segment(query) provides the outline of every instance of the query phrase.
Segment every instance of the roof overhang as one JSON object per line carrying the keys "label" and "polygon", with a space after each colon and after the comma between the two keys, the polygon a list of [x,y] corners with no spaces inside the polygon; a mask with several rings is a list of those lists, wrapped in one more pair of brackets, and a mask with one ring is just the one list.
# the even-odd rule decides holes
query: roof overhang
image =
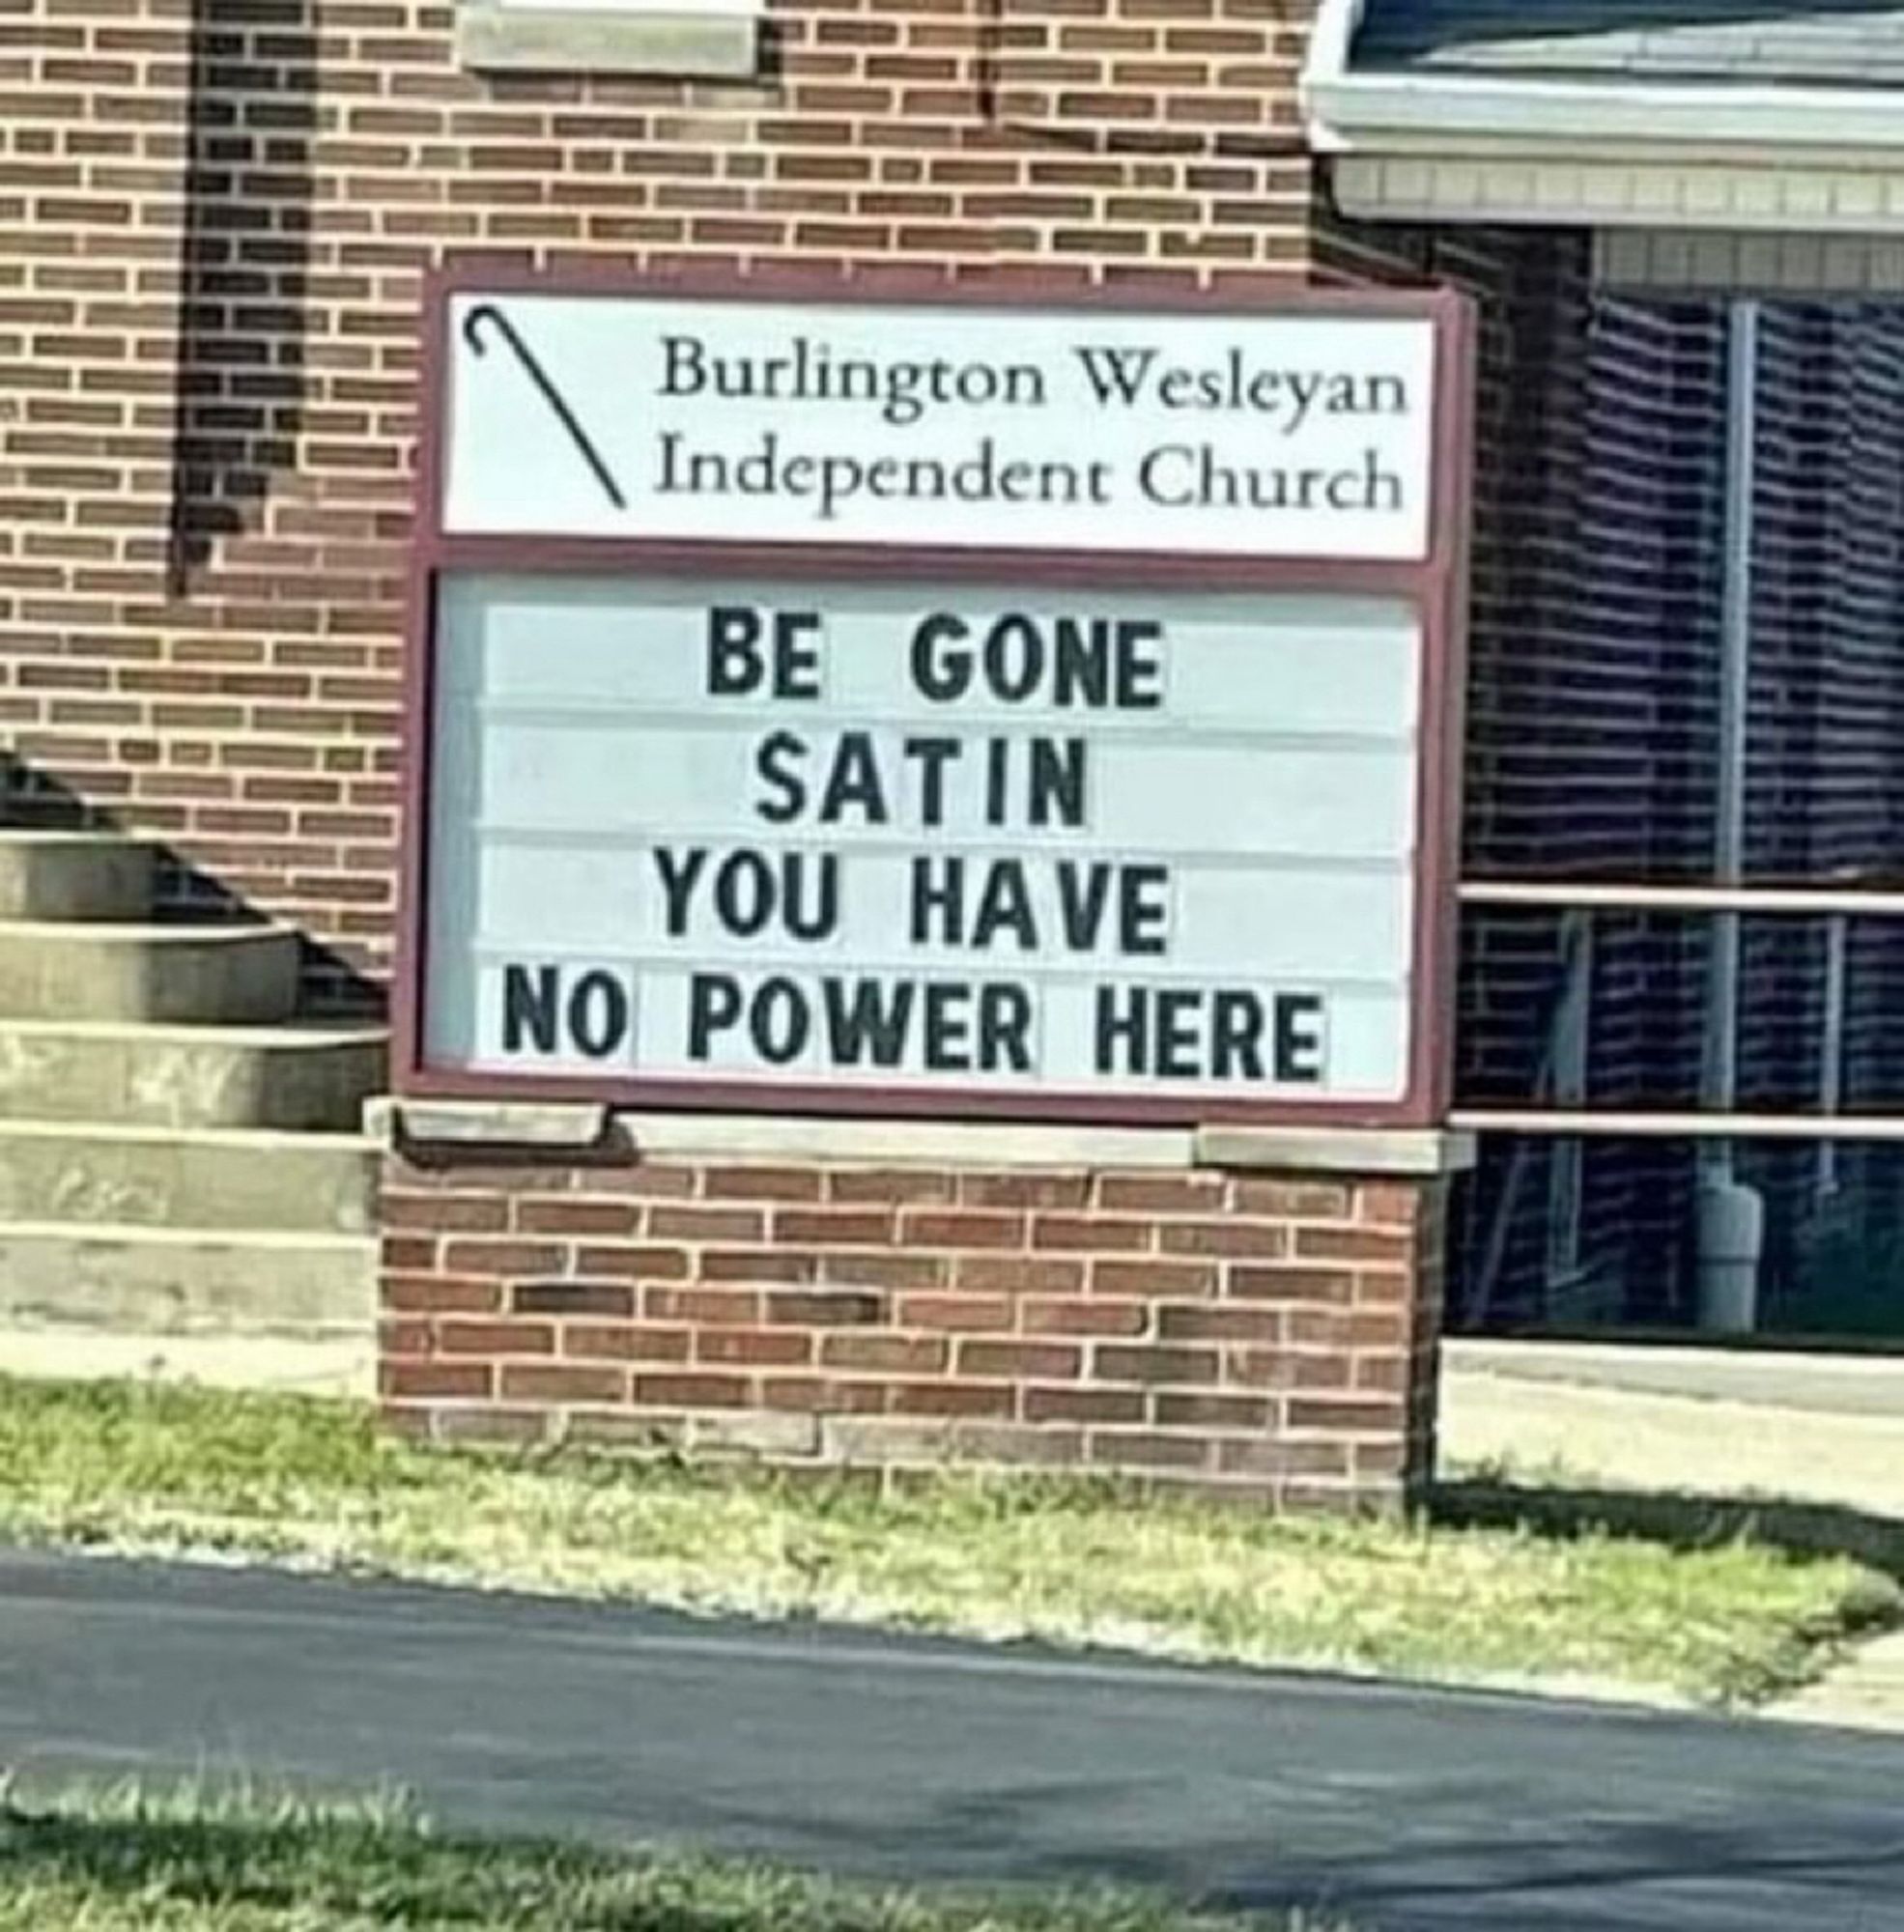
{"label": "roof overhang", "polygon": [[1345,213],[1373,218],[1737,229],[1766,227],[1862,233],[1904,231],[1904,96],[1892,89],[1739,84],[1670,84],[1642,79],[1578,80],[1438,72],[1356,71],[1351,56],[1364,0],[1321,0],[1300,86],[1311,144],[1332,159],[1336,197]]}

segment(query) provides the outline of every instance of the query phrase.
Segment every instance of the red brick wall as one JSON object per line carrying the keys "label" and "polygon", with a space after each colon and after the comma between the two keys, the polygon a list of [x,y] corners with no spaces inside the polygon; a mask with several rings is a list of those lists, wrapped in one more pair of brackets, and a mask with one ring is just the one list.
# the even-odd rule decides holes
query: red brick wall
{"label": "red brick wall", "polygon": [[312,994],[326,1004],[375,997],[392,927],[395,824],[393,718],[413,411],[415,304],[423,267],[451,247],[758,264],[791,256],[873,272],[886,261],[984,271],[1184,278],[1308,271],[1311,168],[1297,142],[1294,87],[1313,0],[805,0],[776,7],[761,83],[716,86],[571,77],[483,82],[455,70],[450,5],[377,0],[21,0],[0,18],[0,723],[9,734],[6,814],[101,815],[165,838],[181,857],[169,892],[178,905],[242,898],[300,924],[312,938]]}
{"label": "red brick wall", "polygon": [[[381,0],[26,0],[0,18],[0,687],[8,815],[103,816],[169,841],[173,909],[239,899],[298,923],[310,937],[313,1003],[374,1002],[387,965],[397,836],[394,728],[421,270],[451,248],[757,268],[795,258],[873,281],[887,263],[956,276],[1196,284],[1312,273],[1313,167],[1300,143],[1294,86],[1314,0],[782,0],[757,84],[709,85],[573,76],[480,81],[454,68],[450,5]],[[572,1165],[433,1170],[394,1161],[387,1199],[385,1392],[393,1418],[441,1437],[573,1433],[764,1448],[787,1460],[895,1463],[943,1453],[1120,1468],[1299,1501],[1393,1503],[1427,1463],[1437,1216],[1413,1186],[1235,1176]]]}
{"label": "red brick wall", "polygon": [[891,1466],[954,1460],[1121,1471],[1300,1505],[1394,1507],[1431,1467],[1439,1236],[1438,1184],[1183,1171],[985,1170],[656,1162],[427,1165],[397,1155],[386,1170],[382,1395],[395,1423],[435,1440],[584,1440],[701,1452],[756,1451],[780,1462]]}

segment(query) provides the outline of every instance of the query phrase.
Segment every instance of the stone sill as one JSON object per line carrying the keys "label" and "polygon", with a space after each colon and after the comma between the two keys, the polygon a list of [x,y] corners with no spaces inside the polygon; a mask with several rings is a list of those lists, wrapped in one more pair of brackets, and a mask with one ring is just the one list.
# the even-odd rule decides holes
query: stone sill
{"label": "stone sill", "polygon": [[1142,1129],[979,1122],[931,1122],[744,1115],[621,1113],[600,1105],[381,1100],[370,1103],[365,1125],[385,1144],[469,1151],[508,1150],[548,1158],[563,1153],[638,1156],[990,1168],[1191,1169],[1209,1168],[1430,1179],[1459,1173],[1473,1165],[1473,1136],[1438,1129],[1209,1126],[1192,1129]]}
{"label": "stone sill", "polygon": [[667,78],[753,80],[759,74],[759,14],[748,7],[664,5],[650,9],[592,8],[524,9],[493,4],[460,4],[457,9],[456,56],[459,66],[477,72],[638,74]]}

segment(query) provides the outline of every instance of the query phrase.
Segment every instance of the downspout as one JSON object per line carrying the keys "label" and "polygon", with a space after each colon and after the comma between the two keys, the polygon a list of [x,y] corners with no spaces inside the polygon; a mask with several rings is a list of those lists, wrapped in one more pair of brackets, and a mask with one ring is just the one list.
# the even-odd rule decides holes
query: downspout
{"label": "downspout", "polygon": [[[1728,312],[1722,582],[1719,650],[1714,873],[1717,884],[1736,888],[1744,877],[1747,765],[1750,661],[1759,305],[1752,299],[1735,299]],[[1756,1191],[1736,1179],[1734,1142],[1702,1141],[1698,1160],[1697,1215],[1697,1316],[1701,1328],[1723,1333],[1748,1333],[1756,1326],[1759,1270],[1764,1239],[1764,1203]],[[1737,1111],[1741,941],[1741,915],[1730,911],[1714,916],[1707,964],[1701,1082],[1701,1109],[1712,1112]]]}
{"label": "downspout", "polygon": [[1346,145],[1328,127],[1322,103],[1346,80],[1352,44],[1365,9],[1366,0],[1321,0],[1314,18],[1297,90],[1311,150],[1318,154],[1334,152]]}

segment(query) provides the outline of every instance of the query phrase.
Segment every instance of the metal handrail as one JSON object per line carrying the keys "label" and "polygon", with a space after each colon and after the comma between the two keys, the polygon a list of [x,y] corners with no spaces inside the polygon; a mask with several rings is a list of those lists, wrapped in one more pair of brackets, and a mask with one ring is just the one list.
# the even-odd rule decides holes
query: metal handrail
{"label": "metal handrail", "polygon": [[[1463,881],[1457,891],[1462,905],[1587,912],[1594,910],[1785,917],[1904,917],[1904,892],[1856,887],[1674,885],[1550,880],[1529,881],[1482,878]],[[1852,1142],[1904,1142],[1904,1114],[1821,1115],[1754,1113],[1749,1111],[1618,1110],[1569,1108],[1466,1107],[1452,1111],[1448,1123],[1464,1131],[1534,1135]]]}
{"label": "metal handrail", "polygon": [[1555,1137],[1595,1136],[1629,1138],[1753,1139],[1765,1140],[1904,1142],[1904,1114],[1823,1115],[1587,1109],[1534,1109],[1504,1107],[1463,1107],[1452,1110],[1447,1120],[1454,1129],[1481,1133],[1543,1134]]}
{"label": "metal handrail", "polygon": [[1904,890],[1890,891],[1854,887],[1789,887],[1642,884],[1634,882],[1541,881],[1472,879],[1460,883],[1457,893],[1462,905],[1543,908],[1568,910],[1652,911],[1778,916],[1904,917]]}

